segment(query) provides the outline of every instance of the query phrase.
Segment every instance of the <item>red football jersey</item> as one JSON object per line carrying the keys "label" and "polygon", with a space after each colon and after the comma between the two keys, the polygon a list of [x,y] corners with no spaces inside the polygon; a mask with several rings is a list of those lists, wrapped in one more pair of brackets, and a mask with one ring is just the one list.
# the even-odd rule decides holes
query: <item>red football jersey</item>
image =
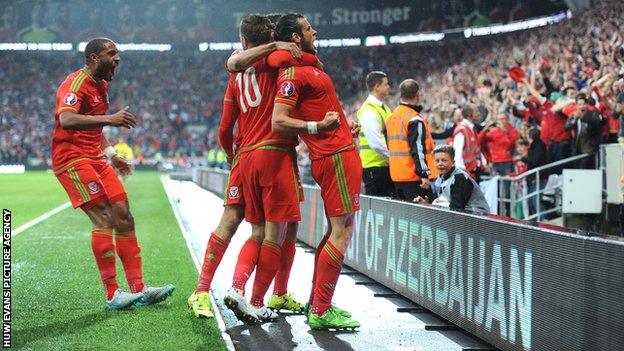
{"label": "red football jersey", "polygon": [[340,127],[328,132],[323,132],[313,135],[300,135],[304,142],[308,145],[311,160],[317,159],[332,155],[340,151],[354,147],[352,134],[342,107],[340,103],[331,79],[324,71],[312,66],[292,67],[281,69],[277,85],[278,89],[275,102],[287,104],[296,107],[295,117],[305,121],[322,121],[328,111],[339,112]]}
{"label": "red football jersey", "polygon": [[69,163],[78,159],[100,159],[104,156],[101,149],[102,127],[85,130],[63,130],[60,125],[60,114],[65,111],[69,111],[85,115],[105,115],[109,107],[108,96],[108,82],[103,80],[96,82],[90,74],[84,69],[80,69],[68,75],[59,87],[56,94],[55,128],[52,140],[52,166],[54,170],[58,170]]}
{"label": "red football jersey", "polygon": [[267,59],[263,58],[243,72],[232,73],[225,95],[224,104],[236,104],[238,108],[238,140],[240,137],[240,152],[249,151],[264,145],[296,145],[298,141],[296,136],[287,136],[273,132],[271,126],[273,106],[276,91],[277,69],[268,65]]}

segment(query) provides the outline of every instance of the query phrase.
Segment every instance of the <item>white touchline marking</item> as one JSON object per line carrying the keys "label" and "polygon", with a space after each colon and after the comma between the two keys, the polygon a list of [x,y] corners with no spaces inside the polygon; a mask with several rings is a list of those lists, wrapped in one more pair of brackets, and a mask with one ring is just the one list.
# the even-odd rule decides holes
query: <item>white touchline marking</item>
{"label": "white touchline marking", "polygon": [[[164,175],[159,178],[161,178],[161,182],[166,193],[169,202],[176,219],[176,220],[184,238],[198,273],[201,271],[201,264],[196,254],[192,248],[191,241],[187,231],[182,222],[181,216],[179,215],[177,206],[174,204],[173,197],[169,193],[167,183],[171,181]],[[217,323],[224,341],[228,350],[234,351],[235,349],[231,337],[226,331],[226,327],[217,304],[211,291],[209,295],[211,301],[212,309],[215,315]]]}
{"label": "white touchline marking", "polygon": [[67,208],[71,206],[71,202],[67,202],[53,209],[34,219],[22,225],[17,228],[12,232],[11,237],[13,237],[28,229],[45,220]]}

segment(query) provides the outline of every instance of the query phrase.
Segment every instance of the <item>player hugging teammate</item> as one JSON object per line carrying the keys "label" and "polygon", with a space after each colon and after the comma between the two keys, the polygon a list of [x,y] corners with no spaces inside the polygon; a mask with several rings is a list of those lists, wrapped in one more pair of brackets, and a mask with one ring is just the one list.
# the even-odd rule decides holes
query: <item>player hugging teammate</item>
{"label": "player hugging teammate", "polygon": [[[198,288],[188,301],[196,316],[211,315],[207,301],[200,308],[199,295],[204,294],[203,300],[208,301],[206,284],[200,289],[203,279],[212,275],[241,219],[242,205],[245,219],[252,224],[252,237],[244,245],[238,259],[232,288],[226,293],[225,302],[241,320],[250,323],[278,318],[275,311],[283,308],[298,312],[304,309],[286,290],[289,272],[294,257],[297,223],[300,219],[299,203],[303,196],[296,165],[295,148],[300,136],[310,150],[313,177],[320,186],[329,223],[328,231],[317,248],[311,295],[305,310],[312,329],[351,329],[359,327],[349,312],[334,306],[331,302],[346,250],[353,232],[354,214],[358,209],[362,172],[361,163],[352,137],[358,126],[346,119],[331,80],[318,61],[314,44],[316,32],[301,14],[280,15],[274,33],[268,16],[254,14],[243,17],[240,30],[244,51],[235,54],[227,61],[231,74],[224,100],[224,109],[220,129],[220,143],[234,164],[226,192],[226,207],[224,218],[232,210],[228,202],[237,201],[238,216],[233,216],[226,235],[211,235],[203,267],[212,267],[210,271],[203,269]],[[244,285],[255,267],[256,273],[250,304],[244,296]],[[264,297],[273,278],[276,287],[266,307]],[[238,135],[233,137],[234,123],[238,123]],[[273,43],[273,34],[279,41]]]}

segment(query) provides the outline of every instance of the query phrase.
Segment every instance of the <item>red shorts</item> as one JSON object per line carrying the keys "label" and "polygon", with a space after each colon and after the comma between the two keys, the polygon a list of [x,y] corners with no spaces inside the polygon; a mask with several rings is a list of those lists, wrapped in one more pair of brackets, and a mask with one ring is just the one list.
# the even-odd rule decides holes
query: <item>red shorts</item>
{"label": "red shorts", "polygon": [[243,189],[240,172],[240,155],[237,154],[234,158],[232,163],[232,167],[228,178],[228,182],[225,190],[224,199],[224,206],[233,205],[244,205],[243,194]]}
{"label": "red shorts", "polygon": [[326,212],[329,217],[335,217],[340,216],[358,211],[360,207],[359,199],[361,191],[362,173],[362,164],[357,150],[348,150],[336,154],[312,161],[311,166],[312,175],[315,180],[320,186]]}
{"label": "red shorts", "polygon": [[245,204],[245,219],[251,223],[255,223],[267,221],[276,222],[298,222],[301,218],[299,204],[303,199],[303,191],[298,173],[296,161],[296,154],[294,148],[271,146],[253,150],[242,154],[240,164],[243,186],[245,190],[244,194]]}
{"label": "red shorts", "polygon": [[56,174],[56,176],[67,193],[74,208],[97,203],[104,200],[111,202],[120,201],[122,200],[127,201],[127,196],[124,188],[115,171],[105,160],[100,161],[79,161],[75,163],[70,167]]}

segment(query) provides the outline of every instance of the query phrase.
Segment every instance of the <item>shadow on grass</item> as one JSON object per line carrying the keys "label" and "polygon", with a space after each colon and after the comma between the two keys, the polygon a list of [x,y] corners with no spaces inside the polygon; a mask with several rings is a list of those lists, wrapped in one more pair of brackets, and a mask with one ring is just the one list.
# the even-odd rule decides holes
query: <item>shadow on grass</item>
{"label": "shadow on grass", "polygon": [[36,326],[29,328],[13,330],[14,341],[14,345],[19,348],[24,347],[31,343],[39,341],[43,339],[69,335],[73,334],[109,319],[114,319],[120,316],[118,313],[103,310],[67,320],[52,322],[48,324]]}

